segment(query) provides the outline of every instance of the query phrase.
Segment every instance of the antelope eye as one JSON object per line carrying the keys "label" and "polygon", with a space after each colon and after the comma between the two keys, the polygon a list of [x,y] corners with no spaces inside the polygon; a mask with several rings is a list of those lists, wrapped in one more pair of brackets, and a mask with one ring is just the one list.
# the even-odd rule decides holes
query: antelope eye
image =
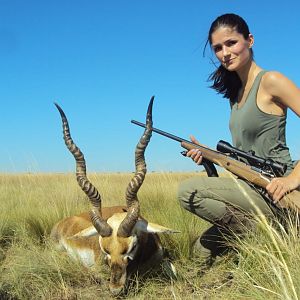
{"label": "antelope eye", "polygon": [[131,256],[134,256],[137,248],[137,244],[138,243],[134,244],[130,251]]}
{"label": "antelope eye", "polygon": [[106,250],[108,249],[103,249],[103,250],[106,255],[110,255],[110,251]]}
{"label": "antelope eye", "polygon": [[128,259],[132,261],[134,258],[133,256],[129,255],[128,254],[127,259]]}
{"label": "antelope eye", "polygon": [[127,254],[127,249],[124,249],[121,253],[121,255],[123,255]]}

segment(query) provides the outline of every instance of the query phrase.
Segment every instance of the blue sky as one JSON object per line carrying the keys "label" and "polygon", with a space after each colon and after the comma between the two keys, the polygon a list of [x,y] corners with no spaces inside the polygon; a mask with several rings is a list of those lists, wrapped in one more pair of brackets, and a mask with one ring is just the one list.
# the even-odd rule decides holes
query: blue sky
{"label": "blue sky", "polygon": [[[84,153],[89,171],[112,172],[134,171],[134,148],[143,130],[129,122],[132,118],[144,122],[146,109],[151,96],[155,95],[153,114],[154,126],[185,138],[194,133],[202,143],[214,148],[219,139],[231,141],[228,127],[229,103],[208,87],[207,77],[213,71],[212,54],[208,48],[204,58],[202,54],[210,24],[220,14],[231,12],[239,14],[247,21],[255,39],[254,51],[256,62],[265,69],[280,71],[300,86],[299,33],[300,1],[204,1],[154,0],[66,1],[0,0],[0,58],[1,62],[0,83],[1,114],[0,121],[0,172],[73,172],[74,162],[62,139],[61,121],[53,102],[59,103],[68,117],[73,138]],[[154,134],[146,153],[147,164],[150,171],[185,171],[200,169],[191,161],[181,156],[179,144]],[[293,158],[300,158],[299,119],[290,112],[288,116],[287,139]]]}

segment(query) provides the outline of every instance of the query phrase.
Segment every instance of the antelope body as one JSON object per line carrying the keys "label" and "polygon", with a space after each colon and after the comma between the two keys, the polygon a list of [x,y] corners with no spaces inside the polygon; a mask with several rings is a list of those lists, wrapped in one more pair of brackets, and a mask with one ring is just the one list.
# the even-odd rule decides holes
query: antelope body
{"label": "antelope body", "polygon": [[167,228],[159,225],[148,222],[140,216],[140,207],[137,193],[142,184],[146,174],[146,167],[144,155],[145,150],[150,140],[152,131],[152,114],[153,96],[148,107],[146,122],[146,128],[136,147],[135,156],[136,171],[127,188],[126,193],[126,206],[101,207],[101,197],[98,191],[95,187],[87,178],[85,160],[82,153],[72,140],[67,119],[61,108],[55,104],[60,113],[62,119],[64,139],[67,147],[74,157],[76,161],[76,175],[78,184],[87,195],[92,205],[92,209],[88,212],[84,212],[78,215],[69,217],[62,220],[55,224],[51,232],[51,237],[55,243],[58,249],[66,251],[72,257],[81,261],[85,266],[89,267],[93,266],[102,254],[106,263],[110,266],[111,274],[109,288],[113,295],[119,295],[124,289],[128,279],[131,274],[137,271],[143,272],[154,266],[160,264],[164,257],[164,251],[157,233],[172,233],[176,231]]}

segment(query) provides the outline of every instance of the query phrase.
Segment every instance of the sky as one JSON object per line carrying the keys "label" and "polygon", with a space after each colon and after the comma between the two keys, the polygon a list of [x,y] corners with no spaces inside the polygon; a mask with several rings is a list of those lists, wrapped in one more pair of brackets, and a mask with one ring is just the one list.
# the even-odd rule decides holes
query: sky
{"label": "sky", "polygon": [[[95,172],[134,172],[134,150],[143,130],[129,122],[133,119],[144,122],[148,101],[154,94],[153,118],[154,126],[186,139],[193,133],[201,143],[215,149],[218,140],[231,140],[228,124],[230,111],[228,101],[209,88],[208,76],[214,69],[214,57],[208,46],[203,56],[207,35],[211,22],[218,16],[225,13],[237,13],[246,20],[255,39],[254,52],[256,63],[266,70],[278,70],[300,86],[299,31],[299,20],[300,2],[296,0],[277,1],[271,0],[233,1],[217,0],[213,1],[189,0],[88,0],[43,0],[0,0],[0,113],[0,135],[2,143],[0,149],[0,173],[37,172],[73,172],[75,166],[73,158],[66,148],[62,138],[61,119],[54,105],[56,101],[63,109],[68,118],[73,139],[85,155],[88,171]],[[146,160],[149,171],[194,171],[202,168],[180,155],[181,146],[176,142],[154,134],[146,151]],[[287,140],[293,159],[300,158],[299,119],[291,110],[288,114]]]}

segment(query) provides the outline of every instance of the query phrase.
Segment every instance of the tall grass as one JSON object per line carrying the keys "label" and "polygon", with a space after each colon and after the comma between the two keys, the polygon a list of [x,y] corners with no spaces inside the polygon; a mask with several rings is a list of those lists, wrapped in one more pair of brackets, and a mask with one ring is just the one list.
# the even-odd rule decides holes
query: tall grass
{"label": "tall grass", "polygon": [[243,296],[254,299],[299,299],[300,289],[298,283],[300,279],[300,274],[298,266],[300,262],[300,255],[299,232],[298,228],[299,222],[298,217],[294,215],[285,216],[286,225],[284,226],[277,221],[269,222],[264,218],[259,218],[258,223],[257,230],[254,234],[248,235],[246,239],[238,240],[238,245],[240,249],[240,263],[235,272],[239,279],[239,289],[243,289]]}
{"label": "tall grass", "polygon": [[[135,279],[126,298],[134,299],[299,299],[300,289],[297,285],[300,279],[300,272],[297,267],[300,262],[300,248],[296,220],[292,215],[284,227],[278,223],[270,223],[264,218],[258,219],[257,231],[251,232],[242,240],[237,241],[239,263],[229,255],[222,258],[204,275],[200,276],[198,260],[191,256],[191,247],[193,242],[209,224],[180,208],[176,197],[178,182],[196,174],[180,173],[148,173],[138,195],[141,203],[141,213],[147,220],[182,231],[178,234],[163,235],[162,240],[178,272],[178,280],[170,279],[163,269]],[[52,226],[60,219],[89,209],[89,204],[84,194],[78,186],[73,174],[18,174],[14,175],[2,174],[0,180],[0,299],[93,299],[97,298],[110,299],[107,284],[109,274],[106,265],[100,264],[92,269],[88,269],[55,250],[49,236]],[[124,204],[125,189],[132,174],[90,174],[89,178],[99,190],[102,196],[104,206]]]}

